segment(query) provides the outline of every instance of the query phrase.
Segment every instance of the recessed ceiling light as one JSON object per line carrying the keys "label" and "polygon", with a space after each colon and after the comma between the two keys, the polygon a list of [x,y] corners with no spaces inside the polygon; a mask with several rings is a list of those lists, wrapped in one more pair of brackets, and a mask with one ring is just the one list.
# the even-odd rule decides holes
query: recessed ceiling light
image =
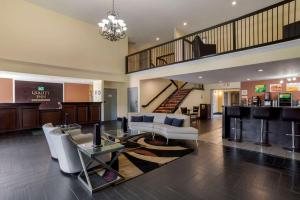
{"label": "recessed ceiling light", "polygon": [[282,80],[280,80],[280,84],[283,84],[285,82]]}
{"label": "recessed ceiling light", "polygon": [[298,79],[295,77],[293,77],[292,80],[295,81]]}
{"label": "recessed ceiling light", "polygon": [[258,72],[263,72],[264,70],[263,69],[259,69]]}
{"label": "recessed ceiling light", "polygon": [[156,37],[156,41],[159,41],[161,39],[158,37]]}
{"label": "recessed ceiling light", "polygon": [[248,78],[247,77],[247,81],[250,81],[252,79]]}
{"label": "recessed ceiling light", "polygon": [[238,3],[236,1],[232,1],[232,6],[234,6]]}
{"label": "recessed ceiling light", "polygon": [[202,79],[203,77],[202,76],[198,76],[198,79]]}
{"label": "recessed ceiling light", "polygon": [[183,26],[187,26],[189,24],[187,22],[183,22]]}
{"label": "recessed ceiling light", "polygon": [[288,82],[292,81],[292,78],[287,78]]}

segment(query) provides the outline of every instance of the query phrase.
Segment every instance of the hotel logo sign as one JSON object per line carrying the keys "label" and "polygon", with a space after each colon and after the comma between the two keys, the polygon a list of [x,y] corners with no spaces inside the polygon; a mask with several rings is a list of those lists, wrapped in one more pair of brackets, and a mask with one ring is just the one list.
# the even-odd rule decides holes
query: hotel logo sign
{"label": "hotel logo sign", "polygon": [[50,91],[48,91],[47,92],[46,87],[42,86],[39,86],[37,87],[31,92],[33,97],[32,98],[32,102],[48,102],[52,101],[50,99]]}

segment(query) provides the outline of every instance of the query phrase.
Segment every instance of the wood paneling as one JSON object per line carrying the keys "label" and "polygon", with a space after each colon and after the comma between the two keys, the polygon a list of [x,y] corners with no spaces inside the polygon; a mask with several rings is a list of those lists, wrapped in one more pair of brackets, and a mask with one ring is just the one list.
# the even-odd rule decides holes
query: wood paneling
{"label": "wood paneling", "polygon": [[55,125],[65,124],[65,114],[68,113],[68,123],[86,124],[99,122],[100,118],[101,108],[101,103],[85,102],[75,102],[73,103],[62,103],[63,109],[45,109],[39,110],[40,103],[6,103],[0,104],[0,133],[30,129],[40,128],[44,124],[48,123],[52,123]]}
{"label": "wood paneling", "polygon": [[52,123],[54,125],[58,125],[62,123],[62,113],[60,109],[51,109],[47,110],[40,110],[40,126],[42,126],[44,124],[48,123]]}
{"label": "wood paneling", "polygon": [[88,117],[88,113],[89,109],[88,111],[88,106],[78,106],[77,109],[77,118],[79,123],[84,123],[88,122],[89,118]]}
{"label": "wood paneling", "polygon": [[90,122],[99,122],[100,118],[100,113],[101,113],[100,109],[101,111],[101,106],[95,105],[91,105],[90,108]]}
{"label": "wood paneling", "polygon": [[22,125],[21,127],[25,129],[30,129],[39,127],[39,111],[38,109],[33,107],[34,108],[25,108],[21,110],[22,114],[22,119],[21,123]]}
{"label": "wood paneling", "polygon": [[18,117],[18,113],[17,108],[2,108],[4,109],[0,109],[0,131],[10,130],[14,130],[18,128],[18,120],[17,122]]}
{"label": "wood paneling", "polygon": [[[63,84],[55,83],[34,82],[26,81],[15,81],[15,102],[18,103],[26,103],[37,102],[41,103],[40,108],[43,109],[49,109],[58,108],[58,102],[62,102],[63,100]],[[40,93],[40,95],[34,95],[38,93]]]}
{"label": "wood paneling", "polygon": [[6,103],[4,104],[0,104],[0,132],[18,131],[19,130],[38,128],[39,126],[39,107],[40,103]]}

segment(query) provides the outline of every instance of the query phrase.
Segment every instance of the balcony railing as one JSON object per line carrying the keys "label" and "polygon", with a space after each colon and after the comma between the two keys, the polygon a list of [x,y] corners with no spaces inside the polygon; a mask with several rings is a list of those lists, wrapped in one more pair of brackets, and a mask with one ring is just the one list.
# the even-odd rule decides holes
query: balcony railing
{"label": "balcony railing", "polygon": [[126,72],[131,73],[140,71],[193,60],[244,50],[287,41],[300,38],[300,0],[286,0],[273,5],[243,16],[215,26],[199,31],[153,47],[137,52],[126,57]]}

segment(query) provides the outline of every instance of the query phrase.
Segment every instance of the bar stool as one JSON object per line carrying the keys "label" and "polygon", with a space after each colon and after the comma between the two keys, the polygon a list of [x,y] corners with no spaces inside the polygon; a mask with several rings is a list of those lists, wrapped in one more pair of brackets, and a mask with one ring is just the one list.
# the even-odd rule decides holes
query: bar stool
{"label": "bar stool", "polygon": [[[242,123],[241,116],[242,118],[241,111],[241,107],[237,106],[231,106],[233,107],[228,107],[227,110],[227,115],[230,119],[233,118],[234,120],[234,127],[232,128],[234,131],[234,138],[229,138],[228,140],[230,141],[241,142],[242,136]],[[237,120],[241,121],[240,122],[240,137],[238,140],[237,135]]]}
{"label": "bar stool", "polygon": [[292,146],[289,148],[284,148],[292,151],[299,152],[300,150],[300,149],[295,147],[295,137],[300,137],[300,135],[296,135],[295,126],[296,123],[300,123],[300,109],[298,108],[283,108],[282,111],[282,119],[286,121],[288,121],[292,123],[292,133],[290,134],[284,134],[292,137]]}
{"label": "bar stool", "polygon": [[[271,117],[271,108],[265,107],[254,107],[252,111],[253,114],[252,114],[255,119],[259,119],[261,121],[260,126],[260,141],[254,144],[265,146],[272,146],[269,144],[268,137],[269,132],[268,129],[268,124],[269,120]],[[265,134],[265,139],[264,137]]]}

